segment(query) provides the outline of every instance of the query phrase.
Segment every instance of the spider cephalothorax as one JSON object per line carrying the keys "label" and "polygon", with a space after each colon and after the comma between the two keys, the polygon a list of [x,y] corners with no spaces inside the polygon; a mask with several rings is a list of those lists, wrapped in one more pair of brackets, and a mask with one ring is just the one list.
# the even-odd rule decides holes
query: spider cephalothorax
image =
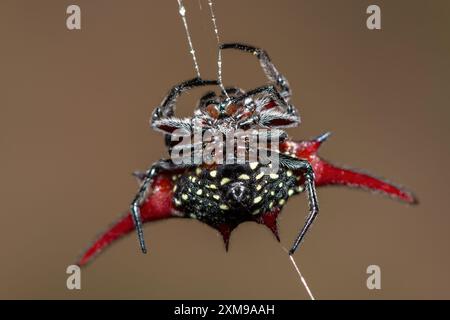
{"label": "spider cephalothorax", "polygon": [[[228,249],[228,242],[231,231],[244,221],[253,221],[268,226],[278,239],[277,216],[290,197],[302,192],[306,192],[309,203],[309,214],[289,253],[295,252],[318,213],[316,186],[338,184],[369,189],[382,192],[409,203],[417,203],[412,194],[382,180],[350,170],[336,167],[320,158],[316,151],[329,134],[324,134],[311,141],[292,142],[283,129],[298,125],[300,121],[296,108],[289,103],[291,92],[287,80],[279,73],[263,50],[242,44],[223,44],[220,49],[235,49],[253,53],[258,59],[271,84],[246,92],[238,88],[224,88],[219,96],[210,90],[201,98],[192,118],[182,119],[175,117],[175,103],[181,93],[199,86],[219,85],[218,81],[196,78],[182,83],[172,88],[161,104],[154,110],[151,120],[152,128],[165,133],[165,140],[171,155],[179,151],[181,138],[189,138],[180,148],[185,151],[178,159],[163,159],[152,165],[146,172],[134,174],[140,179],[141,185],[128,213],[98,239],[85,253],[78,264],[83,265],[110,243],[136,228],[142,252],[146,252],[142,228],[143,222],[174,217],[195,218],[220,231]],[[230,134],[238,132],[245,142],[228,148],[226,140]],[[195,140],[195,136],[199,134],[203,138],[208,132],[210,139]],[[220,154],[227,161],[217,161]],[[213,151],[204,153],[213,145]],[[256,147],[249,141],[257,141]]]}

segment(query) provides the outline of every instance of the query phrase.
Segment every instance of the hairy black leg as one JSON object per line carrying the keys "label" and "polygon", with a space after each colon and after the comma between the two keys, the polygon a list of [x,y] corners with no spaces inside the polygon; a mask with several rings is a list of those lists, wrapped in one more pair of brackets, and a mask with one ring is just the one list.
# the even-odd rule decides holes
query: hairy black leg
{"label": "hairy black leg", "polygon": [[271,61],[266,51],[262,49],[243,44],[237,43],[226,43],[219,46],[220,50],[228,49],[232,49],[239,50],[251,53],[257,57],[264,72],[267,77],[275,84],[280,87],[280,93],[283,98],[288,101],[291,95],[291,90],[288,82],[286,78],[279,72]]}
{"label": "hairy black leg", "polygon": [[162,171],[167,170],[174,169],[177,167],[169,160],[160,160],[152,165],[141,178],[143,179],[140,187],[137,193],[130,206],[131,213],[135,226],[140,246],[143,253],[147,253],[143,232],[142,225],[142,221],[139,208],[142,204],[145,199],[148,189],[153,180],[156,175]]}
{"label": "hairy black leg", "polygon": [[307,193],[309,205],[309,213],[306,220],[305,224],[296,238],[292,247],[289,252],[291,256],[297,249],[303,240],[306,234],[310,228],[317,215],[319,211],[317,196],[315,188],[314,172],[312,166],[308,161],[291,157],[286,155],[280,154],[280,165],[303,173],[304,179],[305,188]]}
{"label": "hairy black leg", "polygon": [[245,94],[245,91],[240,88],[236,87],[226,87],[225,90],[228,95],[233,95],[238,96],[236,95],[241,95]]}
{"label": "hairy black leg", "polygon": [[164,118],[173,116],[174,112],[174,108],[176,103],[177,98],[184,92],[196,87],[212,85],[218,85],[218,80],[204,80],[197,77],[190,80],[185,81],[173,87],[169,92],[160,105],[161,106],[156,107],[153,113],[151,121],[153,126],[154,122]]}
{"label": "hairy black leg", "polygon": [[152,115],[151,122],[152,127],[155,129],[169,134],[178,129],[181,129],[187,133],[192,131],[191,124],[189,119],[181,119],[174,117],[174,110],[177,98],[184,92],[196,87],[212,85],[216,85],[219,83],[215,80],[204,80],[198,77],[183,82],[177,85],[172,88],[159,106],[155,108]]}
{"label": "hairy black leg", "polygon": [[[270,98],[271,98],[288,113],[293,114],[297,114],[295,107],[287,103],[273,85],[265,85],[267,86],[262,86],[247,92],[247,93],[234,99],[231,101],[236,103],[259,94],[265,94]],[[264,106],[259,106],[260,108]]]}

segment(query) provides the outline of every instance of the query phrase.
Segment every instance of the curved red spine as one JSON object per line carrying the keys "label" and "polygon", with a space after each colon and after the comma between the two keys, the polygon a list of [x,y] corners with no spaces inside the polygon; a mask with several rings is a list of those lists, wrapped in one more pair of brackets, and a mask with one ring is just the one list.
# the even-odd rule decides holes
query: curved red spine
{"label": "curved red spine", "polygon": [[[170,176],[166,175],[160,175],[155,180],[152,185],[150,194],[148,195],[146,200],[140,208],[143,223],[173,217],[174,209],[173,211],[172,196],[173,183]],[[80,266],[84,266],[89,262],[99,253],[114,241],[131,232],[136,228],[129,212],[122,217],[111,227],[98,237],[94,242],[84,253],[77,263]]]}
{"label": "curved red spine", "polygon": [[293,154],[299,158],[305,159],[309,161],[313,167],[315,174],[315,183],[317,187],[328,185],[343,185],[353,187],[368,189],[373,191],[377,191],[406,202],[412,204],[418,203],[417,198],[410,192],[379,178],[350,169],[338,167],[320,158],[317,154],[317,152],[322,143],[328,138],[330,134],[326,133],[311,141],[306,141],[294,142],[290,141],[282,143],[280,147],[281,152],[287,152]]}

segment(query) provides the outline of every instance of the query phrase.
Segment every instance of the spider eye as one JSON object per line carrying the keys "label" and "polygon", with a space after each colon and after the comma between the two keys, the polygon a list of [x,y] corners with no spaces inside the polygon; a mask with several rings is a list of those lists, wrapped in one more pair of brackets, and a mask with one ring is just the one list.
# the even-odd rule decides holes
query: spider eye
{"label": "spider eye", "polygon": [[229,105],[228,105],[226,109],[226,113],[228,116],[232,116],[233,115],[237,112],[238,108],[239,107],[235,104],[231,104]]}
{"label": "spider eye", "polygon": [[217,105],[212,104],[208,104],[206,108],[206,111],[209,115],[210,116],[215,119],[219,118],[220,112],[218,109]]}

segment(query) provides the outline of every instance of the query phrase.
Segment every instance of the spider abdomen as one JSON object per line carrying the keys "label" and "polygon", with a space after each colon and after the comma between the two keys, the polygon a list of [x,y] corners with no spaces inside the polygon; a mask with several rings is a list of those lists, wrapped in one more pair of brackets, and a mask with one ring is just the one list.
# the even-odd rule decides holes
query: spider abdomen
{"label": "spider abdomen", "polygon": [[248,164],[232,164],[218,165],[212,168],[204,166],[189,171],[185,174],[178,177],[174,189],[174,203],[175,207],[189,217],[198,219],[210,225],[217,226],[223,223],[237,223],[253,219],[254,217],[271,211],[275,208],[281,208],[286,202],[289,197],[302,191],[302,187],[298,186],[299,181],[292,171],[282,168],[275,173],[266,173],[268,168],[257,163]]}

